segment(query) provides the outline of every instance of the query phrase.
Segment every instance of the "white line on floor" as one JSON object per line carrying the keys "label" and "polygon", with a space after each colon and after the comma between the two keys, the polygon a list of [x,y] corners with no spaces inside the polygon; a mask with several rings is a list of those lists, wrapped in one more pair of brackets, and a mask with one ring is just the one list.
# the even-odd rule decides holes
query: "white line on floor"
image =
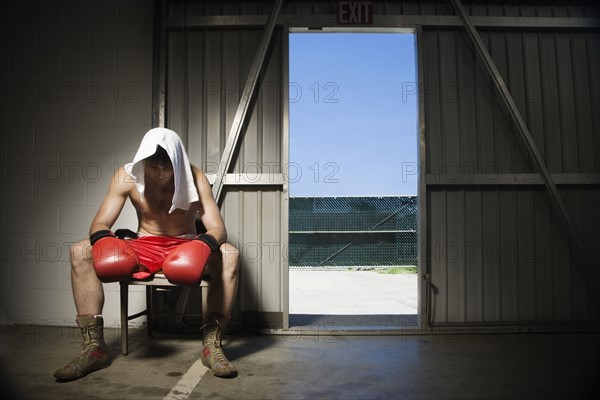
{"label": "white line on floor", "polygon": [[164,400],[186,400],[208,370],[202,363],[202,362],[199,358],[181,378],[179,381],[163,399]]}

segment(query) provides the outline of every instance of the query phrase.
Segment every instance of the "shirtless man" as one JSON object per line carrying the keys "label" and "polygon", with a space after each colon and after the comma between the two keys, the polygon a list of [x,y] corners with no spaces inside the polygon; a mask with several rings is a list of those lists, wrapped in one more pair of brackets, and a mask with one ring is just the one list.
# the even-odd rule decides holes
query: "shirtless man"
{"label": "shirtless man", "polygon": [[[172,283],[193,285],[199,283],[206,266],[210,267],[212,280],[208,295],[209,324],[203,328],[203,347],[201,357],[204,364],[211,369],[215,376],[232,377],[237,375],[236,369],[224,356],[220,343],[220,334],[229,321],[237,288],[238,250],[226,241],[226,229],[206,176],[197,168],[190,164],[180,139],[173,131],[157,127],[147,133],[133,162],[119,169],[114,175],[107,194],[90,226],[90,240],[82,240],[71,247],[71,274],[73,294],[77,312],[76,321],[82,332],[83,344],[79,355],[53,374],[58,382],[78,379],[110,364],[103,336],[103,320],[101,315],[104,302],[103,283],[151,276],[160,268]],[[116,239],[110,230],[120,214],[127,199],[133,204],[138,216],[138,238],[129,240]],[[206,229],[206,233],[198,235],[195,224],[198,217]],[[144,157],[143,151],[148,152],[148,145],[157,150],[150,156]],[[137,157],[138,174],[134,171]],[[190,188],[186,188],[186,172]],[[174,157],[178,163],[171,162]]]}

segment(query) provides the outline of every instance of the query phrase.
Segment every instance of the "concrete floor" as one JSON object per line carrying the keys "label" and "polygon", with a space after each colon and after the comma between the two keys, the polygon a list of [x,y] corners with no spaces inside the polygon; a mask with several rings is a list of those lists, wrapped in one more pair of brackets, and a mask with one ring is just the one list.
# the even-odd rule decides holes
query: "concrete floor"
{"label": "concrete floor", "polygon": [[289,325],[291,329],[318,330],[325,327],[329,330],[382,329],[396,328],[400,330],[417,329],[417,274],[385,274],[374,271],[334,270],[291,270],[289,272],[289,304],[290,310]]}
{"label": "concrete floor", "polygon": [[130,355],[120,356],[119,333],[116,329],[107,329],[105,334],[113,360],[111,366],[77,381],[62,383],[55,382],[52,373],[75,355],[79,348],[79,330],[69,327],[27,326],[0,326],[0,347],[2,375],[1,392],[10,399],[253,399],[589,399],[598,385],[593,381],[600,376],[600,335],[596,333],[564,334],[512,334],[490,335],[468,334],[461,335],[341,336],[324,331],[315,336],[282,336],[230,334],[224,340],[225,351],[238,368],[240,376],[227,380],[216,378],[197,364],[201,345],[198,335],[189,333],[159,332],[148,338],[143,330],[135,331],[130,341]]}
{"label": "concrete floor", "polygon": [[290,314],[310,314],[343,315],[353,314],[370,315],[417,314],[417,286],[418,274],[386,274],[373,271],[304,270],[290,269],[289,274],[289,300]]}

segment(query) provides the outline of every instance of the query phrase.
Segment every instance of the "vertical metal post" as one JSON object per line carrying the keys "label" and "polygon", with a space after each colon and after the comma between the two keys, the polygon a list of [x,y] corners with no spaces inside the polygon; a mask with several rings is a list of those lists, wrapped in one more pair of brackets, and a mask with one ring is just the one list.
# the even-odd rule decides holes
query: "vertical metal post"
{"label": "vertical metal post", "polygon": [[218,172],[215,177],[213,188],[213,196],[218,204],[220,201],[224,180],[229,169],[236,149],[241,131],[247,120],[250,102],[253,97],[256,88],[256,84],[263,66],[267,50],[273,33],[277,15],[279,14],[283,0],[277,0],[265,27],[262,39],[249,72],[240,101],[238,105],[221,159]]}
{"label": "vertical metal post", "polygon": [[152,91],[152,127],[165,127],[165,93],[166,71],[166,29],[164,19],[166,16],[166,0],[154,0],[154,14],[153,21],[154,25],[153,50],[153,68]]}
{"label": "vertical metal post", "polygon": [[418,304],[417,321],[419,329],[430,329],[430,311],[427,300],[430,296],[429,287],[426,283],[426,276],[430,273],[428,265],[427,236],[428,231],[427,214],[427,189],[425,176],[427,172],[426,159],[425,116],[424,91],[423,85],[424,79],[423,33],[422,26],[418,25],[415,32],[417,69],[418,95],[419,150],[418,157],[419,178],[418,195],[417,259],[418,273],[419,278],[417,282],[418,292]]}
{"label": "vertical metal post", "polygon": [[[285,329],[289,328],[289,289],[290,285],[289,276],[289,257],[288,253],[289,245],[289,174],[282,174],[284,180],[281,195],[281,212],[280,251],[279,255],[281,264],[281,300],[283,315],[282,327]],[[281,111],[282,129],[281,154],[282,172],[284,167],[289,165],[289,141],[290,137],[289,122],[289,95],[285,92],[289,87],[289,70],[290,54],[289,49],[290,31],[289,26],[285,26],[282,35],[282,50],[283,54],[282,61],[283,65],[280,92],[282,104]]]}
{"label": "vertical metal post", "polygon": [[566,231],[572,255],[577,259],[576,265],[589,290],[589,295],[596,297],[596,305],[600,310],[600,299],[597,288],[600,283],[597,267],[594,263],[593,258],[584,243],[582,237],[572,219],[553,180],[542,156],[502,77],[474,26],[470,20],[460,0],[451,0],[477,50],[487,70],[490,74],[496,87],[500,93],[501,97],[527,148],[534,160],[549,193],[553,204],[558,211],[561,224]]}

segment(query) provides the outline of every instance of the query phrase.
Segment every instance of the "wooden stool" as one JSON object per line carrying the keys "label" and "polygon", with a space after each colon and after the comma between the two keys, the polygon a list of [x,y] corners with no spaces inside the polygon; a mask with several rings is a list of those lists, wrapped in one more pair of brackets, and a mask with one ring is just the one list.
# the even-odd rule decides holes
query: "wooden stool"
{"label": "wooden stool", "polygon": [[[150,337],[152,334],[152,315],[160,315],[153,312],[152,289],[155,287],[168,287],[179,286],[169,282],[163,273],[160,271],[155,274],[153,278],[146,280],[132,280],[120,282],[120,300],[121,322],[121,348],[123,356],[128,354],[128,321],[135,319],[144,315],[147,315],[147,332]],[[128,305],[129,285],[142,285],[146,286],[146,309],[135,314],[129,315]],[[203,324],[207,321],[207,298],[210,276],[205,275],[199,285],[201,292],[201,309]],[[180,294],[174,315],[179,316],[183,316],[185,307],[187,303],[191,289],[190,287],[180,286],[182,290]]]}

